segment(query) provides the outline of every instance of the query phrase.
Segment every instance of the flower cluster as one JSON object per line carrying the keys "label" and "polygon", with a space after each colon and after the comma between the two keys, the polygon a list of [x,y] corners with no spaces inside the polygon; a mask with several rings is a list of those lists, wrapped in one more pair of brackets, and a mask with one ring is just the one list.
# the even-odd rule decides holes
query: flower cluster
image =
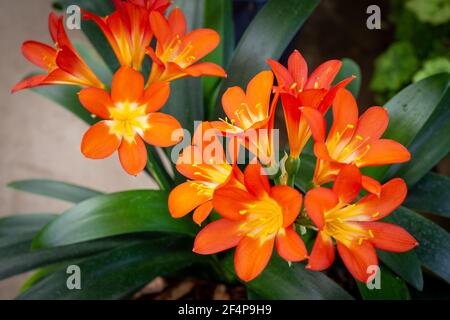
{"label": "flower cluster", "polygon": [[[398,252],[408,251],[417,245],[417,241],[405,230],[393,224],[379,221],[401,205],[407,193],[405,182],[397,178],[383,184],[361,172],[359,168],[404,162],[410,159],[409,151],[398,142],[381,138],[388,125],[388,113],[383,107],[371,107],[360,116],[355,99],[345,88],[355,77],[350,77],[332,86],[341,66],[341,61],[331,60],[322,64],[309,75],[307,63],[297,50],[289,58],[287,68],[274,60],[267,61],[270,70],[260,72],[249,82],[245,91],[239,87],[228,88],[222,96],[222,106],[227,118],[202,123],[197,129],[191,144],[182,150],[175,167],[188,180],[171,190],[168,201],[169,213],[176,219],[193,212],[193,220],[199,225],[208,222],[196,237],[193,251],[199,254],[213,254],[235,247],[235,273],[246,282],[257,277],[267,265],[275,247],[279,256],[289,262],[307,261],[306,269],[323,270],[332,265],[335,255],[335,245],[344,264],[357,281],[368,282],[368,266],[378,265],[376,249]],[[102,159],[118,151],[120,161],[127,174],[136,175],[145,168],[147,161],[146,143],[154,146],[167,147],[177,144],[181,138],[172,134],[181,127],[177,119],[160,111],[170,97],[170,83],[184,77],[212,76],[226,77],[225,71],[216,64],[198,61],[218,46],[220,39],[216,31],[208,29],[186,30],[185,16],[178,7],[165,14],[172,4],[167,0],[115,0],[115,11],[106,18],[84,11],[84,18],[95,22],[108,41],[120,65],[112,78],[110,88],[100,81],[72,44],[65,31],[62,18],[53,13],[49,17],[49,27],[54,47],[35,41],[26,41],[22,48],[25,58],[47,72],[23,80],[14,87],[13,91],[44,85],[65,84],[81,86],[78,96],[82,105],[100,120],[85,133],[81,143],[81,151],[87,158]],[[311,189],[303,195],[294,185],[304,147],[312,137],[314,144],[314,153],[317,158]],[[268,169],[276,160],[274,125],[275,112],[281,101],[289,144],[289,154],[281,163],[278,173],[269,175]],[[312,230],[316,235],[313,247],[309,253],[298,231],[300,227]],[[244,169],[237,164],[237,153],[243,147],[256,157]],[[219,137],[228,137],[235,152],[231,159],[226,156]],[[142,74],[142,65],[146,54],[152,60],[152,68],[148,75]],[[334,121],[327,134],[325,116],[331,107]],[[209,216],[214,209],[221,218]]]}

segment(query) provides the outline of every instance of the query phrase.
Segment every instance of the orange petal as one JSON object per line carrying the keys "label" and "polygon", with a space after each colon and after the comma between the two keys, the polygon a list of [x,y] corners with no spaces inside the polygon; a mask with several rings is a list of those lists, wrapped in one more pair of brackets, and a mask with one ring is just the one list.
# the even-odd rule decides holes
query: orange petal
{"label": "orange petal", "polygon": [[406,196],[407,192],[407,188],[405,182],[399,178],[395,178],[382,185],[380,195],[378,196],[374,194],[369,194],[365,196],[357,202],[357,206],[361,206],[365,212],[370,218],[370,220],[377,220],[381,219],[389,214],[394,210],[399,207],[404,200]]}
{"label": "orange petal", "polygon": [[241,106],[242,103],[246,103],[246,97],[244,91],[239,87],[235,86],[235,87],[228,88],[225,92],[222,97],[222,103],[223,109],[225,113],[230,120],[234,121],[236,125],[242,128],[243,127],[239,119],[236,115]]}
{"label": "orange petal", "polygon": [[236,249],[234,261],[235,265],[235,270],[238,277],[244,281],[250,281],[257,277],[264,269],[268,263],[272,254],[275,239],[271,238],[264,241],[258,238],[252,238],[244,237],[239,243]]}
{"label": "orange petal", "polygon": [[298,191],[293,188],[286,186],[273,186],[270,191],[270,197],[276,201],[282,207],[283,213],[283,227],[287,227],[291,225],[295,220],[300,212],[302,205],[302,195]]}
{"label": "orange petal", "polygon": [[370,148],[366,154],[359,160],[355,160],[355,164],[359,167],[368,166],[374,166],[387,164],[400,163],[405,162],[410,160],[410,154],[408,150],[401,144],[393,140],[387,139],[379,139],[381,140],[376,140],[370,143]]}
{"label": "orange petal", "polygon": [[12,93],[14,93],[20,90],[21,90],[38,86],[46,84],[42,82],[46,81],[47,75],[36,75],[27,78],[17,83],[11,90]]}
{"label": "orange petal", "polygon": [[312,251],[309,258],[308,264],[305,268],[318,271],[324,270],[331,266],[334,260],[335,254],[334,246],[332,238],[330,237],[322,231],[318,232]]}
{"label": "orange petal", "polygon": [[322,228],[324,224],[324,216],[325,212],[330,210],[336,206],[339,201],[338,197],[335,192],[329,189],[320,187],[309,191],[305,197],[305,207],[309,216],[313,221],[318,228]]}
{"label": "orange petal", "polygon": [[326,124],[325,119],[321,113],[317,110],[312,108],[306,107],[301,108],[302,111],[302,115],[306,120],[309,126],[315,141],[321,142],[325,141]]}
{"label": "orange petal", "polygon": [[298,50],[294,50],[294,51],[290,56],[288,60],[288,66],[289,72],[292,76],[298,87],[299,88],[303,89],[303,88],[307,81],[308,73],[308,68],[307,64],[305,60]]}
{"label": "orange petal", "polygon": [[261,114],[266,117],[268,115],[268,111],[273,84],[273,73],[270,71],[262,71],[255,76],[249,83],[246,90],[246,95],[248,102],[248,107],[252,110],[254,114]]}
{"label": "orange petal", "polygon": [[329,153],[328,149],[325,143],[322,143],[318,142],[314,144],[314,153],[319,160],[322,160],[330,162],[335,160],[329,155]]}
{"label": "orange petal", "polygon": [[368,176],[364,175],[362,175],[361,179],[362,187],[369,192],[378,195],[380,195],[381,191],[381,186],[380,182]]}
{"label": "orange petal", "polygon": [[183,70],[185,72],[191,76],[195,77],[202,76],[209,76],[226,77],[226,73],[224,69],[220,66],[214,63],[208,62],[202,62],[195,64]]}
{"label": "orange petal", "polygon": [[188,181],[179,185],[172,190],[169,196],[169,210],[171,214],[175,218],[179,218],[184,216],[200,206],[211,201],[214,190],[214,187],[209,186],[200,181]]}
{"label": "orange petal", "polygon": [[122,139],[122,142],[119,148],[119,158],[123,168],[128,174],[136,176],[138,174],[145,168],[147,161],[147,150],[144,143],[142,139],[139,135],[135,135],[135,141],[130,143],[126,139]]}
{"label": "orange petal", "polygon": [[318,109],[322,114],[326,114],[334,99],[339,89],[344,88],[352,81],[356,78],[355,76],[351,76],[341,81],[329,90],[328,92],[321,102],[318,108]]}
{"label": "orange petal", "polygon": [[257,164],[249,164],[246,168],[244,172],[244,182],[247,189],[250,193],[256,197],[260,198],[266,196],[270,191],[270,185],[269,180],[264,170],[260,164],[256,163]]}
{"label": "orange petal", "polygon": [[55,66],[56,58],[57,51],[53,48],[45,44],[35,41],[27,41],[22,44],[22,52],[25,58],[37,66],[45,70],[48,70]]}
{"label": "orange petal", "polygon": [[108,157],[115,151],[119,148],[121,141],[116,135],[109,133],[109,127],[106,121],[100,121],[88,129],[88,130],[83,137],[81,145],[81,151],[86,157],[94,159],[102,159]]}
{"label": "orange petal", "polygon": [[242,211],[243,212],[248,210],[248,205],[254,203],[256,200],[252,195],[245,191],[241,189],[237,188],[224,186],[216,189],[213,196],[213,202],[215,210],[221,215],[226,218],[232,220],[239,220],[243,219]]}
{"label": "orange petal", "polygon": [[394,252],[403,252],[408,251],[412,249],[418,245],[418,241],[404,229],[401,227],[393,224],[382,222],[361,222],[360,225],[364,227],[366,230],[370,230],[374,237],[368,240],[377,248],[383,250]]}
{"label": "orange petal", "polygon": [[344,89],[340,89],[336,94],[336,96],[333,102],[333,124],[328,135],[327,141],[334,139],[339,135],[341,143],[344,144],[350,140],[356,127],[358,120],[358,107],[354,98],[348,90]]}
{"label": "orange petal", "polygon": [[368,138],[373,139],[379,139],[387,128],[389,119],[387,110],[381,107],[371,107],[360,116],[357,127],[355,131],[355,136],[358,135],[364,139]]}
{"label": "orange petal", "polygon": [[211,199],[213,190],[209,192],[201,192],[199,191],[207,189],[207,186],[199,182],[193,181],[187,181],[177,186],[170,192],[168,201],[169,211],[172,217],[176,218],[180,218],[186,215],[199,206],[205,203]]}
{"label": "orange petal", "polygon": [[208,217],[211,212],[213,208],[213,204],[212,201],[207,201],[207,202],[197,207],[195,211],[194,210],[193,219],[196,224],[201,225],[204,220]]}
{"label": "orange petal", "polygon": [[110,119],[110,113],[108,109],[109,108],[113,107],[113,103],[109,94],[109,93],[104,90],[96,88],[87,88],[79,91],[79,99],[82,105],[91,113],[104,119]]}
{"label": "orange petal", "polygon": [[159,83],[152,84],[146,89],[140,103],[147,105],[146,111],[147,113],[156,112],[160,110],[167,101],[170,95],[170,86],[168,82],[157,82]]}
{"label": "orange petal", "polygon": [[369,241],[364,241],[360,244],[355,244],[350,248],[348,248],[340,242],[337,242],[337,247],[339,254],[348,270],[353,276],[353,277],[361,282],[366,283],[371,275],[368,271],[369,266],[378,266],[378,261],[376,253],[374,248]]}
{"label": "orange petal", "polygon": [[276,77],[278,84],[278,86],[283,86],[281,87],[289,88],[292,84],[294,81],[291,75],[287,69],[277,61],[270,59],[267,62],[271,68]]}
{"label": "orange petal", "polygon": [[104,87],[103,83],[97,78],[93,72],[77,54],[70,48],[66,46],[63,46],[60,51],[58,51],[56,59],[56,63],[60,69],[68,73],[77,79],[80,85],[100,88]]}
{"label": "orange petal", "polygon": [[319,88],[329,89],[337,74],[342,66],[342,62],[338,60],[330,60],[320,65],[317,69],[316,68],[310,76],[305,86],[305,89],[309,89],[314,88],[318,89]]}
{"label": "orange petal", "polygon": [[290,227],[285,229],[285,232],[279,232],[276,238],[276,247],[277,251],[282,258],[288,261],[300,261],[304,260],[307,256],[307,251],[304,243],[300,236],[294,231],[292,227]]}
{"label": "orange petal", "polygon": [[148,118],[148,123],[151,127],[144,131],[144,140],[149,144],[162,147],[166,147],[174,145],[181,141],[182,136],[178,134],[182,128],[180,124],[177,119],[170,115],[165,114],[157,112],[158,113],[151,113]]}
{"label": "orange petal", "polygon": [[123,66],[114,74],[112,81],[111,97],[114,102],[138,102],[142,96],[144,92],[144,79],[141,73],[129,67]]}
{"label": "orange petal", "polygon": [[184,14],[180,8],[176,7],[170,12],[168,19],[169,24],[172,32],[172,36],[177,35],[181,37],[185,35],[186,29],[186,19]]}
{"label": "orange petal", "polygon": [[333,190],[338,196],[340,200],[344,203],[350,204],[354,201],[359,194],[361,187],[362,179],[361,174],[359,170],[356,166],[352,165],[347,165],[342,168],[335,181],[333,186]]}
{"label": "orange petal", "polygon": [[151,28],[157,40],[161,45],[165,46],[169,40],[172,34],[171,33],[171,29],[168,22],[162,14],[158,12],[154,11],[153,10],[150,14],[150,20]]}
{"label": "orange petal", "polygon": [[58,42],[57,41],[58,27],[59,23],[59,19],[58,15],[54,12],[50,12],[49,14],[48,21],[48,26],[51,37],[54,43]]}
{"label": "orange petal", "polygon": [[236,246],[242,238],[242,235],[239,235],[239,228],[240,222],[226,219],[220,219],[209,224],[198,233],[195,239],[193,251],[199,254],[212,254],[226,250]]}
{"label": "orange petal", "polygon": [[215,49],[218,45],[220,41],[220,37],[218,33],[214,30],[210,29],[197,29],[187,34],[183,39],[180,45],[180,50],[182,50],[188,46],[193,46],[189,53],[193,57],[192,62],[193,63],[199,60]]}

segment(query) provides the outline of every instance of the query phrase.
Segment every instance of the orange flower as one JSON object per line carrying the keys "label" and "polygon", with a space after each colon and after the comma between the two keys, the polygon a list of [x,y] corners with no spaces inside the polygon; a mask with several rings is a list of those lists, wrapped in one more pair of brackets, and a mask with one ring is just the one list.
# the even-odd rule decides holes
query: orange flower
{"label": "orange flower", "polygon": [[149,12],[145,7],[136,5],[132,3],[123,2],[115,0],[116,10],[109,16],[105,17],[101,17],[89,12],[84,11],[84,18],[94,21],[100,28],[110,44],[121,66],[128,66],[140,71],[146,50],[149,46],[153,35],[151,29],[149,21]]}
{"label": "orange flower", "polygon": [[273,125],[276,105],[279,98],[275,97],[270,108],[270,101],[273,83],[273,73],[270,71],[262,71],[253,78],[249,83],[245,92],[239,87],[230,87],[224,94],[222,98],[222,105],[227,118],[224,120],[211,122],[212,126],[222,132],[224,135],[236,137],[239,143],[241,143],[251,152],[258,157],[264,165],[269,165],[273,159]]}
{"label": "orange flower", "polygon": [[24,89],[38,86],[58,84],[74,85],[103,88],[104,84],[98,79],[90,68],[82,59],[73,46],[65,31],[63,23],[63,16],[59,17],[53,11],[49,16],[49,29],[51,37],[55,44],[54,48],[43,43],[35,41],[27,41],[22,44],[22,52],[26,59],[42,69],[47,71],[47,74],[43,74],[32,76],[17,83],[11,91],[14,92]]}
{"label": "orange flower", "polygon": [[[358,108],[355,100],[349,91],[342,89],[339,90],[333,103],[333,124],[327,137],[326,142],[320,141],[316,141],[314,150],[318,158],[313,182],[318,185],[334,180],[340,169],[347,164],[354,164],[359,168],[368,166],[372,166],[404,162],[410,160],[410,154],[406,148],[398,142],[387,139],[379,139],[387,128],[388,122],[388,113],[383,107],[370,107],[358,120]],[[366,176],[365,180],[370,179]]]}
{"label": "orange flower", "polygon": [[329,267],[334,259],[334,247],[332,238],[336,240],[338,252],[347,268],[356,279],[362,282],[367,282],[369,276],[367,268],[371,265],[378,265],[378,261],[375,248],[395,252],[405,252],[417,246],[417,241],[406,231],[401,227],[388,223],[376,221],[387,216],[401,204],[406,196],[407,190],[406,185],[402,179],[392,179],[381,187],[380,195],[368,194],[355,203],[351,204],[359,194],[362,178],[358,169],[353,165],[349,165],[342,170],[335,181],[333,189],[321,188],[314,189],[308,192],[305,198],[305,206],[308,214],[318,228],[319,231],[312,250],[307,268],[314,270],[323,270]]}
{"label": "orange flower", "polygon": [[342,66],[342,62],[337,60],[331,60],[326,62],[321,65],[308,77],[308,70],[307,63],[299,52],[296,49],[289,57],[287,69],[275,60],[268,60],[268,63],[271,67],[277,78],[278,86],[275,90],[281,93],[282,102],[288,135],[291,157],[297,159],[311,136],[311,125],[310,121],[319,121],[320,117],[312,110],[317,110],[320,114],[325,115],[328,110],[335,95],[338,89],[346,86],[354,77],[350,77],[340,82],[335,87],[330,86]]}
{"label": "orange flower", "polygon": [[212,129],[209,123],[203,122],[197,129],[194,137],[192,146],[185,148],[179,158],[176,167],[179,172],[190,180],[179,185],[172,190],[169,196],[169,210],[173,218],[180,218],[186,215],[194,209],[193,220],[200,225],[208,216],[213,208],[212,200],[215,189],[226,182],[229,184],[234,183],[240,184],[234,177],[242,174],[238,168],[227,163],[221,144],[217,154],[205,154],[209,146],[217,143],[216,136],[211,137],[210,141],[205,135],[199,136],[200,132],[206,133],[206,130]]}
{"label": "orange flower", "polygon": [[164,82],[152,85],[144,90],[144,78],[140,73],[129,67],[122,67],[113,75],[111,94],[104,90],[96,88],[83,89],[79,94],[79,98],[84,107],[93,114],[103,119],[91,127],[84,135],[81,146],[81,151],[87,158],[100,159],[110,156],[114,151],[118,150],[121,163],[126,172],[132,175],[136,175],[143,170],[147,161],[147,153],[144,141],[152,145],[164,147],[170,146],[180,142],[172,139],[173,130],[182,128],[176,119],[169,115],[157,112],[162,107],[169,97],[169,84]]}
{"label": "orange flower", "polygon": [[226,184],[215,191],[213,199],[214,208],[224,217],[209,224],[199,232],[195,240],[193,251],[200,254],[213,254],[237,246],[234,260],[236,273],[243,281],[249,281],[255,278],[263,271],[271,257],[275,243],[279,255],[287,261],[301,261],[307,257],[307,252],[304,243],[292,226],[300,211],[302,203],[302,197],[299,192],[289,186],[270,186],[267,176],[262,174],[262,167],[258,164],[249,164],[245,171],[243,181],[245,188],[238,188],[233,185]]}
{"label": "orange flower", "polygon": [[216,48],[219,44],[220,38],[216,31],[209,29],[198,29],[186,34],[186,22],[184,14],[179,8],[174,8],[167,19],[160,13],[154,10],[150,15],[150,20],[151,26],[157,40],[156,52],[150,47],[147,52],[154,62],[149,81],[153,83],[160,81],[170,81],[188,76],[198,77],[203,75],[225,77],[226,74],[223,68],[213,63],[207,62],[195,63]]}
{"label": "orange flower", "polygon": [[139,6],[145,8],[150,12],[153,11],[157,11],[161,13],[162,14],[166,13],[165,12],[172,3],[168,0],[126,0],[129,2]]}

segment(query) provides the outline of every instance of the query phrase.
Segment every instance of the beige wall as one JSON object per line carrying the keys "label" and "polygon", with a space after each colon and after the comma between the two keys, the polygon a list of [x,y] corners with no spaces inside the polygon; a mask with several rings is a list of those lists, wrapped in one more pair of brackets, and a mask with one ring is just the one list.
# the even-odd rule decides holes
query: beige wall
{"label": "beige wall", "polygon": [[[116,155],[107,160],[97,161],[84,158],[79,150],[80,140],[87,127],[84,123],[68,112],[42,97],[30,91],[21,92],[11,95],[10,88],[26,74],[37,69],[25,60],[20,53],[20,45],[24,40],[31,39],[48,42],[47,18],[52,0],[1,0],[0,5],[0,156],[0,216],[22,213],[51,212],[60,212],[68,208],[70,204],[41,197],[26,194],[6,188],[7,183],[14,180],[30,178],[50,178],[80,184],[104,191],[115,191],[127,189],[155,187],[153,182],[144,174],[136,178],[128,176],[121,169]],[[0,282],[0,299],[13,298],[24,276]]]}

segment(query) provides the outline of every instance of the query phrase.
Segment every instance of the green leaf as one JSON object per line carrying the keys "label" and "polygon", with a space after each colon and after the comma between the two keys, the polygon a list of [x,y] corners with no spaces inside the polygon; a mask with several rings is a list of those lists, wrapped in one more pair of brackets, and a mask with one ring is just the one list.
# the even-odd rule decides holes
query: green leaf
{"label": "green leaf", "polygon": [[[380,266],[380,278],[379,282],[380,288],[375,288],[369,289],[367,285],[358,281],[357,280],[357,285],[361,295],[364,300],[409,300],[410,296],[408,288],[403,280],[396,276],[388,269],[383,266]],[[376,280],[373,281],[376,283]]]}
{"label": "green leaf", "polygon": [[[331,299],[347,300],[352,299],[351,295],[324,274],[320,272],[306,270],[303,263],[293,263],[290,267],[287,262],[283,260],[274,253],[268,265],[261,275],[246,284],[247,288],[252,294],[261,299],[280,300],[297,300],[310,299],[314,300]],[[230,272],[234,272],[232,254],[225,259],[224,265]]]}
{"label": "green leaf", "polygon": [[51,247],[70,244],[112,236],[140,232],[164,232],[194,235],[197,229],[188,216],[184,219],[173,219],[168,212],[167,197],[167,192],[152,190],[139,190],[122,192],[98,196],[85,201],[68,210],[44,228],[36,237],[33,242],[33,248]]}
{"label": "green leaf", "polygon": [[45,86],[32,88],[31,90],[53,101],[69,111],[85,122],[91,125],[95,123],[98,120],[90,114],[81,104],[78,99],[78,93],[81,89],[79,87],[67,85],[57,85],[55,86]]}
{"label": "green leaf", "polygon": [[69,290],[66,285],[68,276],[65,267],[41,280],[18,297],[19,299],[114,299],[127,298],[158,276],[167,275],[193,264],[199,256],[194,256],[186,239],[167,237],[167,238],[147,240],[134,244],[121,246],[113,250],[82,261],[78,264],[81,271],[81,290]]}
{"label": "green leaf", "polygon": [[[406,146],[410,145],[427,122],[441,100],[448,87],[450,78],[450,74],[440,74],[428,78],[407,87],[390,100],[386,105],[389,115],[389,126],[383,137],[395,140]],[[364,172],[378,179],[382,179],[389,167],[387,165],[373,168],[366,168]]]}
{"label": "green leaf", "polygon": [[8,184],[8,187],[22,191],[40,195],[63,200],[75,203],[77,203],[98,195],[102,194],[101,192],[97,191],[84,187],[76,185],[66,183],[58,181],[48,180],[30,179],[32,180],[24,180],[12,182]]}
{"label": "green leaf", "polygon": [[431,213],[445,217],[450,218],[450,178],[430,172],[418,182],[413,188],[408,191],[408,195],[403,205],[417,211]]}
{"label": "green leaf", "polygon": [[411,155],[411,160],[400,166],[392,166],[388,174],[389,177],[400,176],[406,181],[409,186],[413,185],[418,181],[429,171],[443,158],[449,154],[450,150],[450,139],[446,138],[450,136],[450,90],[448,90],[421,131],[418,133],[416,138],[409,148]]}
{"label": "green leaf", "polygon": [[[294,36],[321,0],[270,0],[259,12],[248,27],[239,43],[231,60],[228,70],[228,78],[223,81],[220,92],[224,92],[226,88],[237,85],[243,87],[259,72],[267,68],[266,59],[274,59],[278,60]],[[216,113],[220,114],[220,108],[217,108]]]}
{"label": "green leaf", "polygon": [[341,81],[351,76],[356,76],[356,78],[346,87],[353,95],[355,99],[358,97],[361,85],[361,70],[358,64],[353,60],[348,58],[344,58],[340,61],[343,63],[341,68],[334,81],[334,85]]}
{"label": "green leaf", "polygon": [[0,247],[4,242],[2,241],[12,236],[16,236],[22,234],[35,233],[57,216],[54,214],[47,214],[35,213],[33,214],[21,214],[0,218]]}
{"label": "green leaf", "polygon": [[414,249],[407,252],[401,253],[390,252],[378,250],[378,256],[387,266],[404,280],[414,287],[419,291],[423,289],[423,277],[421,267],[421,263]]}
{"label": "green leaf", "polygon": [[[225,68],[228,64],[235,46],[233,14],[232,5],[232,0],[217,0],[215,1],[206,1],[205,6],[205,20],[204,27],[216,30],[219,34],[221,40],[219,46],[212,52],[203,60],[215,63]],[[216,100],[218,92],[218,87],[221,81],[221,78],[215,77],[203,77],[202,80],[203,85],[204,103],[207,108],[208,119],[209,118],[214,115],[214,109],[216,104]]]}
{"label": "green leaf", "polygon": [[420,245],[416,249],[419,258],[424,266],[448,282],[450,282],[450,270],[448,267],[450,264],[450,234],[441,227],[411,210],[404,207],[401,207],[392,214],[390,216],[396,223],[402,226],[416,238]]}
{"label": "green leaf", "polygon": [[2,279],[18,274],[48,265],[59,263],[66,260],[72,260],[77,258],[84,257],[115,248],[127,240],[119,239],[104,239],[100,240],[53,248],[30,251],[33,236],[29,236],[29,239],[19,243],[5,247],[0,249],[0,279]]}

